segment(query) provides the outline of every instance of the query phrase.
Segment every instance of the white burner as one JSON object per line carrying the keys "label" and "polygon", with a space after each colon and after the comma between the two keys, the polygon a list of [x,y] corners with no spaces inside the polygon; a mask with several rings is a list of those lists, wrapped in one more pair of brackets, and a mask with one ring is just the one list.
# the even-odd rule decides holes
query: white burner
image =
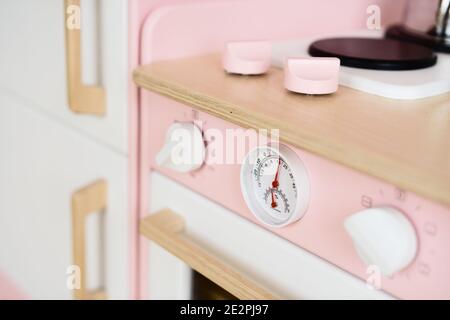
{"label": "white burner", "polygon": [[[391,71],[360,69],[347,67],[341,67],[339,84],[345,86],[369,93],[389,98],[407,100],[419,99],[438,95],[450,92],[450,54],[438,54],[438,61],[436,65],[432,67],[418,70],[406,71]],[[309,56],[308,52],[308,48],[311,43],[319,39],[327,38],[330,36],[323,36],[315,38],[277,42],[273,43],[272,65],[278,67],[283,67],[286,57],[293,57],[297,56],[302,57]],[[379,31],[359,31],[348,34],[333,35],[332,37],[340,36],[347,37],[351,36],[356,37],[382,38],[383,32]]]}

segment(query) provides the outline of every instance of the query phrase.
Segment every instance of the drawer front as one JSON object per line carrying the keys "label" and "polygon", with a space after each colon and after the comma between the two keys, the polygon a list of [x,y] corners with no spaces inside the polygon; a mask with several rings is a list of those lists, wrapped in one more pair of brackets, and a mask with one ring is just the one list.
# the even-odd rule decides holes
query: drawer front
{"label": "drawer front", "polygon": [[[76,275],[72,267],[75,263],[73,250],[74,240],[79,241],[85,239],[85,257],[87,288],[93,290],[105,287],[108,298],[126,299],[129,295],[127,188],[127,158],[95,143],[78,132],[51,120],[27,106],[28,100],[16,99],[0,92],[0,203],[0,272],[19,288],[26,297],[37,299],[70,299],[75,295],[71,285],[71,275]],[[106,209],[100,214],[90,214],[85,220],[85,237],[74,237],[72,215],[77,210],[72,207],[72,201],[77,194],[81,196],[77,204],[83,206],[86,202],[77,190],[99,180],[105,182],[107,196]],[[91,208],[101,210],[102,204]],[[5,284],[0,279],[0,288]],[[98,201],[96,196],[94,203]]]}
{"label": "drawer front", "polygon": [[[0,40],[4,49],[0,53],[0,87],[9,91],[29,101],[29,107],[42,111],[68,126],[73,127],[110,146],[124,154],[128,152],[127,146],[128,78],[128,26],[127,15],[128,1],[116,0],[100,1],[82,0],[80,10],[84,17],[81,21],[81,75],[83,85],[98,85],[104,89],[106,105],[106,112],[100,116],[82,113],[74,113],[69,107],[67,62],[65,43],[65,1],[51,0],[30,1],[26,0],[2,1],[0,5]],[[78,91],[75,98],[81,98]]]}
{"label": "drawer front", "polygon": [[[168,208],[184,218],[187,235],[199,245],[228,263],[280,297],[291,299],[330,299],[334,298],[351,299],[378,299],[391,297],[380,291],[371,289],[362,281],[352,276],[333,265],[281,238],[274,237],[272,233],[259,227],[235,213],[162,175],[155,172],[149,176],[151,213]],[[147,280],[148,291],[150,299],[183,299],[190,298],[191,273],[189,267],[183,262],[156,245],[151,243],[148,250],[148,267],[149,276]]]}

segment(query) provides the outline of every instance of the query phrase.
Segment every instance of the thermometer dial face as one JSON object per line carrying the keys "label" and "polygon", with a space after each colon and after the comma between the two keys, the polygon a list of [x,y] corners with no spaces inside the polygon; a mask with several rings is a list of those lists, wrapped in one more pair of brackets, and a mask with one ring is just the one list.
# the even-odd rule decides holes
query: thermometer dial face
{"label": "thermometer dial face", "polygon": [[241,168],[241,185],[243,194],[247,204],[253,214],[266,224],[279,227],[284,226],[301,218],[306,210],[309,199],[309,184],[305,168],[296,153],[282,144],[276,148],[268,146],[259,147],[251,151],[247,156]]}

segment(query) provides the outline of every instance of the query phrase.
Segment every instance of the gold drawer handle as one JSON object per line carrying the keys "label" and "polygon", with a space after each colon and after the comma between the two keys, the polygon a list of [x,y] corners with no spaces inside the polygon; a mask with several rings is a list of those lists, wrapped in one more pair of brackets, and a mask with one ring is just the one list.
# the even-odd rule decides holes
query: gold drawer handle
{"label": "gold drawer handle", "polygon": [[182,217],[167,208],[140,220],[140,233],[174,255],[181,259],[193,269],[200,273],[239,299],[249,299],[262,300],[277,299],[276,297],[242,274],[238,272],[231,266],[227,264],[215,257],[188,238],[184,231],[185,227],[184,221]]}
{"label": "gold drawer handle", "polygon": [[[69,108],[74,112],[101,116],[106,114],[106,97],[105,90],[100,86],[94,85],[90,86],[82,84],[81,65],[81,28],[79,24],[80,16],[80,0],[65,0],[65,14],[66,56],[67,70],[68,96]],[[78,24],[74,25],[70,22],[74,19],[78,19]]]}
{"label": "gold drawer handle", "polygon": [[104,215],[107,205],[107,183],[103,180],[99,180],[75,192],[72,197],[72,222],[73,252],[74,264],[78,266],[81,272],[80,287],[79,289],[74,290],[74,298],[78,300],[102,300],[107,298],[106,293],[103,289],[93,292],[89,292],[86,288],[86,279],[85,275],[86,267],[85,242],[85,222],[88,215],[95,212],[99,212]]}

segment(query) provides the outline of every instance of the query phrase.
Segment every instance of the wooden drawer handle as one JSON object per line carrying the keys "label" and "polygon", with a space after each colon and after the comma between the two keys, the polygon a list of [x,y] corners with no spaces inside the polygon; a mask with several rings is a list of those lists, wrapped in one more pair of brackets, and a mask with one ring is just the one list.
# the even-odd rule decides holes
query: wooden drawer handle
{"label": "wooden drawer handle", "polygon": [[72,197],[72,220],[73,252],[74,264],[80,268],[81,276],[79,289],[74,290],[74,298],[78,300],[99,300],[107,298],[106,293],[103,289],[92,292],[88,292],[86,288],[86,278],[85,274],[86,268],[85,241],[85,222],[88,215],[95,212],[99,212],[104,215],[107,205],[107,183],[103,180],[99,180],[75,192]]}
{"label": "wooden drawer handle", "polygon": [[[101,116],[106,114],[106,97],[105,90],[100,86],[94,85],[90,86],[82,84],[81,63],[81,27],[79,23],[80,19],[80,0],[65,0],[65,12],[66,58],[67,70],[68,98],[69,108],[73,111],[79,113],[96,115]],[[78,18],[78,23],[74,25],[73,20]]]}
{"label": "wooden drawer handle", "polygon": [[174,255],[181,259],[192,268],[223,288],[236,297],[240,299],[249,299],[264,300],[275,299],[277,298],[241,273],[237,272],[234,268],[215,257],[188,238],[184,231],[185,227],[184,218],[168,209],[165,209],[140,220],[140,233]]}

